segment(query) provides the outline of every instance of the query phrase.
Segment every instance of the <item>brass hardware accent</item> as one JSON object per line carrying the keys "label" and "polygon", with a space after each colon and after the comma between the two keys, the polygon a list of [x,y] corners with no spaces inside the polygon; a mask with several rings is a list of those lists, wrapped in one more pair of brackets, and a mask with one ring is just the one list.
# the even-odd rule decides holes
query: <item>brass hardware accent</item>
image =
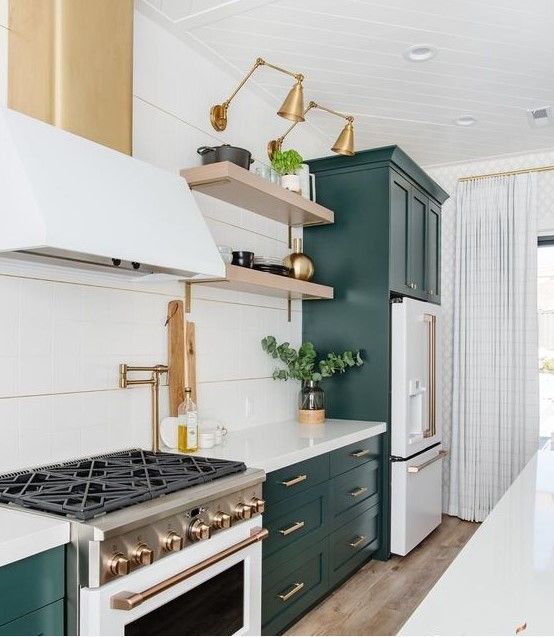
{"label": "brass hardware accent", "polygon": [[265,510],[265,500],[255,497],[248,503],[255,513],[263,513]]}
{"label": "brass hardware accent", "polygon": [[428,391],[427,395],[428,399],[428,424],[423,434],[425,438],[434,436],[436,433],[436,316],[433,314],[424,314],[424,320],[428,325]]}
{"label": "brass hardware accent", "polygon": [[359,458],[364,457],[370,454],[370,450],[368,449],[364,449],[350,453],[351,457],[355,458]]}
{"label": "brass hardware accent", "polygon": [[241,502],[241,503],[237,504],[234,510],[235,516],[239,519],[250,519],[252,515],[252,507],[246,504]]}
{"label": "brass hardware accent", "polygon": [[356,489],[349,493],[350,496],[355,498],[358,497],[368,491],[368,488],[366,487],[360,487]]}
{"label": "brass hardware accent", "polygon": [[292,597],[304,588],[304,582],[296,582],[288,592],[284,593],[278,594],[278,597],[284,602],[288,601]]}
{"label": "brass hardware accent", "polygon": [[365,536],[361,535],[362,536],[358,536],[357,539],[352,542],[349,543],[349,546],[353,548],[357,548],[359,545],[363,543],[366,538]]}
{"label": "brass hardware accent", "polygon": [[269,533],[267,529],[261,528],[251,529],[251,536],[248,538],[236,544],[161,582],[139,593],[125,592],[121,592],[111,597],[110,602],[111,609],[126,610],[124,611],[132,610],[144,602],[199,573],[204,570],[252,545],[257,542],[265,540]]}
{"label": "brass hardware accent", "polygon": [[[139,385],[150,385],[152,396],[152,452],[159,452],[160,448],[159,445],[160,439],[159,428],[160,424],[159,411],[159,394],[160,378],[161,374],[168,372],[168,366],[159,364],[151,367],[143,366],[129,366],[126,364],[119,364],[119,387],[123,389]],[[148,379],[132,380],[128,379],[128,372],[151,372],[151,377]]]}
{"label": "brass hardware accent", "polygon": [[407,472],[411,473],[417,473],[422,470],[441,459],[445,458],[449,454],[448,450],[441,450],[438,454],[431,459],[419,465],[412,466],[408,466]]}
{"label": "brass hardware accent", "polygon": [[283,259],[283,264],[291,270],[291,276],[296,279],[301,280],[308,281],[312,279],[315,271],[314,264],[311,258],[303,253],[302,242],[302,238],[293,238],[293,244],[292,253]]}
{"label": "brass hardware accent", "polygon": [[[335,153],[351,156],[355,154],[354,145],[354,133],[353,124],[354,120],[353,116],[344,114],[329,108],[323,106],[311,100],[304,112],[304,117],[309,110],[315,108],[329,113],[344,118],[347,122],[331,149]],[[287,135],[291,132],[298,122],[294,122],[285,132],[282,136],[269,141],[267,147],[268,158],[272,160],[275,153],[281,151],[283,142]]]}
{"label": "brass hardware accent", "polygon": [[220,511],[215,514],[212,523],[216,528],[223,529],[230,528],[231,524],[231,516],[228,514]]}
{"label": "brass hardware accent", "polygon": [[151,564],[154,560],[154,554],[152,550],[145,544],[141,543],[133,550],[132,555],[133,560],[136,564],[141,565],[147,565]]}
{"label": "brass hardware accent", "polygon": [[280,116],[296,123],[304,121],[304,116],[303,83],[304,77],[302,74],[289,71],[281,67],[268,63],[262,58],[257,58],[253,66],[241,81],[232,93],[229,98],[220,104],[213,105],[210,110],[210,121],[214,129],[220,132],[226,129],[228,118],[228,108],[232,100],[256,70],[261,66],[266,66],[295,78],[296,82],[288,94],[283,103],[277,112]]}
{"label": "brass hardware accent", "polygon": [[528,168],[524,169],[517,169],[509,171],[500,172],[478,175],[466,176],[458,179],[459,182],[467,181],[492,177],[498,177],[516,175],[521,174],[525,174],[533,172],[548,172],[554,170],[554,165],[547,165],[541,166]]}
{"label": "brass hardware accent", "polygon": [[128,559],[121,553],[115,553],[109,561],[108,566],[110,571],[112,575],[120,576],[127,575],[130,570],[130,563]]}
{"label": "brass hardware accent", "polygon": [[306,480],[308,476],[306,474],[302,474],[296,477],[285,481],[281,481],[280,484],[288,488],[289,487],[294,486]]}
{"label": "brass hardware accent", "polygon": [[521,633],[522,632],[527,629],[527,623],[525,622],[517,627],[516,628],[515,633],[516,635]]}
{"label": "brass hardware accent", "polygon": [[163,542],[165,550],[172,552],[181,550],[183,547],[183,538],[174,531],[170,531],[165,537]]}
{"label": "brass hardware accent", "polygon": [[287,529],[280,529],[278,532],[284,536],[286,536],[299,530],[305,526],[305,522],[303,521],[298,521],[291,525],[292,526],[285,528]]}
{"label": "brass hardware accent", "polygon": [[209,539],[211,534],[211,530],[209,526],[199,519],[198,519],[191,523],[188,532],[189,538],[193,541],[197,541]]}

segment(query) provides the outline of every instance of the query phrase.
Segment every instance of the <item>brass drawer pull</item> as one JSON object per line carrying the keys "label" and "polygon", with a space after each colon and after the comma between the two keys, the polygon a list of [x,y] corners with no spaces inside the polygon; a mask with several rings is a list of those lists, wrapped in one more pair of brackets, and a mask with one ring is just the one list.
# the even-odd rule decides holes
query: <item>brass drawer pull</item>
{"label": "brass drawer pull", "polygon": [[288,601],[291,598],[304,588],[304,583],[302,582],[296,582],[293,586],[288,592],[279,594],[278,597],[284,602]]}
{"label": "brass drawer pull", "polygon": [[351,453],[350,455],[354,458],[359,458],[364,457],[370,454],[370,450],[368,449],[361,449],[363,450],[356,451]]}
{"label": "brass drawer pull", "polygon": [[305,522],[303,521],[298,521],[289,527],[284,529],[280,529],[278,532],[284,536],[286,536],[299,530],[305,526]]}
{"label": "brass drawer pull", "polygon": [[358,536],[358,538],[352,542],[349,543],[349,545],[353,548],[357,548],[366,538],[365,536]]}
{"label": "brass drawer pull", "polygon": [[280,482],[280,484],[286,487],[290,487],[302,482],[306,480],[308,476],[305,473],[294,478]]}
{"label": "brass drawer pull", "polygon": [[358,497],[368,491],[368,487],[359,487],[349,493],[350,496],[355,498]]}

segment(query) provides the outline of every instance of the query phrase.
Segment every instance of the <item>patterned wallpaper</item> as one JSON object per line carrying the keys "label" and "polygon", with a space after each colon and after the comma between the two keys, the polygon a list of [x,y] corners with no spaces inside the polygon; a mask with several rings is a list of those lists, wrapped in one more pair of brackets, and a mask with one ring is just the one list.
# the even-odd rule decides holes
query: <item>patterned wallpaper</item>
{"label": "patterned wallpaper", "polygon": [[[442,392],[442,418],[444,447],[449,449],[451,441],[452,392],[453,299],[454,279],[456,188],[458,179],[465,176],[485,174],[510,170],[550,165],[554,165],[554,150],[544,152],[487,158],[477,161],[426,167],[428,174],[440,184],[451,196],[443,206],[441,256],[441,293],[443,317],[442,322],[443,327]],[[538,173],[539,220],[538,225],[539,234],[554,234],[554,171]],[[449,475],[450,466],[448,460],[444,463],[443,500],[443,511],[448,509]]]}

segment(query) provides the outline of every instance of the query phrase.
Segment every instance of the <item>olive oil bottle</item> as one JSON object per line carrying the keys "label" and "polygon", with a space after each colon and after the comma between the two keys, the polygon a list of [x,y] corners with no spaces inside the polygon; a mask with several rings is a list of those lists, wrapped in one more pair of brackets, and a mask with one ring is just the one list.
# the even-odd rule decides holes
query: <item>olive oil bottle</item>
{"label": "olive oil bottle", "polygon": [[185,387],[185,398],[178,408],[178,450],[181,452],[194,452],[198,450],[198,425],[197,408],[191,397],[191,387]]}

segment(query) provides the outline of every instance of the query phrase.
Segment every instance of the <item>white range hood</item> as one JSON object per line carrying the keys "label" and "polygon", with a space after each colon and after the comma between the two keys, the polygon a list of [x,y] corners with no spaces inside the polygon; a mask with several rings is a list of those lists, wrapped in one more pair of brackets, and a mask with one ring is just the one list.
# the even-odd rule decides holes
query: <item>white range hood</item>
{"label": "white range hood", "polygon": [[177,175],[9,109],[0,109],[0,251],[31,259],[48,260],[89,269],[127,271],[136,275],[163,273],[181,278],[205,277],[220,278],[225,276],[225,267],[205,221],[184,179]]}

